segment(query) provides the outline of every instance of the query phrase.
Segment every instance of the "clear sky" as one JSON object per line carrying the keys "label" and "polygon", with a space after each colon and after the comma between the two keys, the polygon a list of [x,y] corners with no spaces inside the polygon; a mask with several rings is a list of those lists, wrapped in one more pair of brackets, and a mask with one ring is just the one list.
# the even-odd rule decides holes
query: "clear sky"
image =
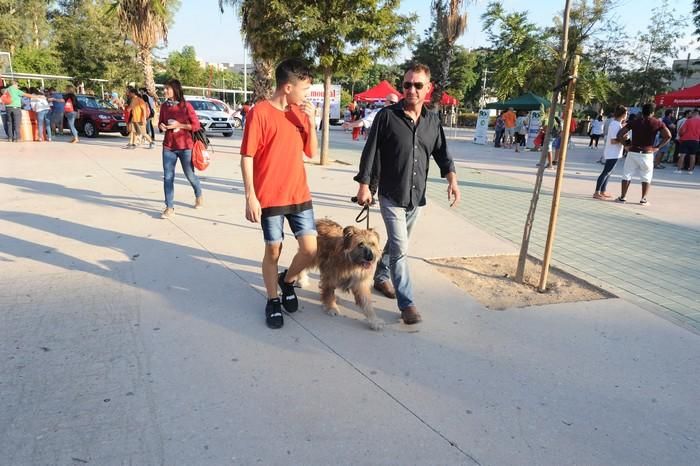
{"label": "clear sky", "polygon": [[[229,7],[222,15],[218,8],[218,0],[182,0],[181,6],[176,16],[174,26],[170,29],[168,47],[164,50],[157,51],[156,55],[165,56],[168,51],[181,49],[184,45],[191,45],[195,47],[198,57],[208,62],[220,62],[243,63],[243,49],[238,18]],[[649,22],[651,9],[658,4],[660,0],[615,0],[618,5],[612,12],[625,26],[628,34],[634,35],[640,32]],[[503,4],[507,11],[528,11],[530,20],[539,25],[550,25],[554,16],[563,9],[564,0],[504,0]],[[469,3],[466,10],[469,15],[469,24],[467,32],[459,41],[461,45],[471,48],[486,45],[486,38],[481,29],[480,17],[488,5],[488,0],[477,0]],[[418,14],[419,18],[413,32],[420,37],[430,24],[430,0],[402,0],[401,11],[405,13],[412,12]],[[670,0],[670,4],[680,13],[688,17],[690,23],[692,0]],[[680,41],[686,46],[692,39],[692,27],[678,32],[684,38]],[[409,50],[404,50],[396,62],[402,62],[409,54]],[[700,55],[695,44],[693,48],[695,55]]]}

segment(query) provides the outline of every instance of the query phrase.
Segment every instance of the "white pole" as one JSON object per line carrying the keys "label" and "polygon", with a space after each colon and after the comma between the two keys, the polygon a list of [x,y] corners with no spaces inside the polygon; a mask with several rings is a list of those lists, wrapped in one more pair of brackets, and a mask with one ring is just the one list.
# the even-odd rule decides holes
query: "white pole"
{"label": "white pole", "polygon": [[244,81],[244,91],[243,102],[247,102],[247,47],[244,46],[244,77],[243,75]]}

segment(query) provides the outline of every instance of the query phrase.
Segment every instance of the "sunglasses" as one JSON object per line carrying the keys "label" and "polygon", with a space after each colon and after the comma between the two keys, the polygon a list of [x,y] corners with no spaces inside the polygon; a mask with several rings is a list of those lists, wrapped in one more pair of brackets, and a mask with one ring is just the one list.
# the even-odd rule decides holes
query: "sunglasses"
{"label": "sunglasses", "polygon": [[415,87],[416,90],[422,90],[425,85],[425,83],[421,82],[403,82],[403,88],[407,90],[411,88],[411,87]]}

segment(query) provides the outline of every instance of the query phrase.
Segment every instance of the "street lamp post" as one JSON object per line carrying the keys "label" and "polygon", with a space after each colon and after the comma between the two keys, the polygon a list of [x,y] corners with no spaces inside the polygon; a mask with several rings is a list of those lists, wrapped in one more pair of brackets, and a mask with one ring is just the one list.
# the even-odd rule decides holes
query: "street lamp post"
{"label": "street lamp post", "polygon": [[480,100],[479,105],[480,108],[483,108],[486,104],[485,99],[486,83],[488,74],[492,74],[495,72],[491,71],[488,71],[488,69],[486,66],[483,71],[482,87]]}

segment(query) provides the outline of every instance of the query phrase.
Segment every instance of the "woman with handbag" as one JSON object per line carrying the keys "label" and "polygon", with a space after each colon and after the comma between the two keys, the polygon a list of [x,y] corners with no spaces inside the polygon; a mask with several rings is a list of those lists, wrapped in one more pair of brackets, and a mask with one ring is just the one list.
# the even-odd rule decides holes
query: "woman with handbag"
{"label": "woman with handbag", "polygon": [[185,100],[180,82],[174,78],[165,83],[164,94],[167,100],[160,108],[159,120],[158,124],[159,130],[165,132],[162,155],[163,159],[165,203],[166,207],[160,218],[171,218],[174,214],[174,181],[176,164],[179,159],[184,173],[194,191],[195,197],[194,208],[201,208],[203,204],[203,197],[199,179],[194,172],[192,160],[193,132],[198,131],[201,127],[193,107]]}

